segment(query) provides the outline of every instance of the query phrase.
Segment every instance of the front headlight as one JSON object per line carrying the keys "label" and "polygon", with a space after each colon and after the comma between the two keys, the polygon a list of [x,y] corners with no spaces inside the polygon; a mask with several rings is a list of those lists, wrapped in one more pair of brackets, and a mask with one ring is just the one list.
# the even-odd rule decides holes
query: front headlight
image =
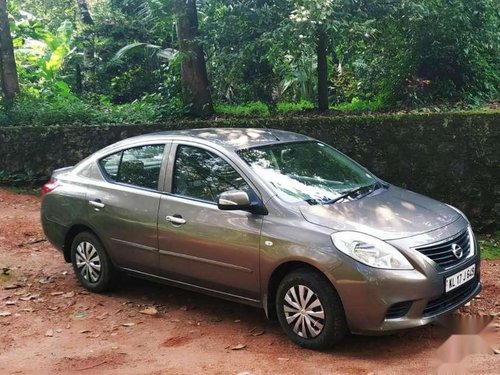
{"label": "front headlight", "polygon": [[357,232],[344,231],[335,233],[331,235],[332,240],[336,248],[354,259],[366,265],[377,268],[386,269],[394,269],[409,270],[414,268],[409,262],[396,248],[381,240],[365,234]]}

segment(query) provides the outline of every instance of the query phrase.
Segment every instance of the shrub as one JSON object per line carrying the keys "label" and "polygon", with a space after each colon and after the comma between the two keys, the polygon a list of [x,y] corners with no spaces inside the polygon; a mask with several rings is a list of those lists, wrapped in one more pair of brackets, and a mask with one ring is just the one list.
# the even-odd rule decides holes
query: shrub
{"label": "shrub", "polygon": [[310,110],[315,108],[315,104],[309,101],[303,100],[299,101],[301,102],[286,102],[278,103],[276,108],[277,112],[278,113],[283,114],[301,112],[305,110]]}
{"label": "shrub", "polygon": [[267,116],[270,114],[269,109],[267,105],[259,101],[255,102],[251,102],[243,104],[236,105],[224,104],[216,104],[215,109],[216,113],[221,114],[235,116],[249,117],[262,116]]}

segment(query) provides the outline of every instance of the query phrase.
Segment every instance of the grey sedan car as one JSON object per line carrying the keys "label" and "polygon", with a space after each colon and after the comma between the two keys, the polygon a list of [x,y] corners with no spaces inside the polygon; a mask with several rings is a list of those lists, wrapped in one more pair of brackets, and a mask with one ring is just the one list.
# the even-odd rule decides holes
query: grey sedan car
{"label": "grey sedan car", "polygon": [[290,339],[305,348],[323,349],[333,345],[348,333],[374,334],[424,325],[471,300],[481,290],[479,247],[466,217],[454,207],[386,183],[329,145],[303,135],[279,130],[229,129],[203,129],[157,133],[127,139],[100,150],[73,167],[56,170],[41,192],[43,196],[41,217],[46,236],[72,265],[80,283],[93,292],[103,292],[113,286],[119,272],[126,273],[263,308],[269,317],[275,316]]}

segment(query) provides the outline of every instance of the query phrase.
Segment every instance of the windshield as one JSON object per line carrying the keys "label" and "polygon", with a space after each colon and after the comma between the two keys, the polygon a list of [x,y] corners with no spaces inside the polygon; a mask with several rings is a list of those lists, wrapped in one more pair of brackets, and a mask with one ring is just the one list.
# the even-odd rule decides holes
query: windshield
{"label": "windshield", "polygon": [[262,146],[241,150],[236,153],[262,178],[272,185],[275,189],[277,194],[284,200],[291,203],[305,201],[314,204],[332,203],[347,193],[353,191],[374,186],[377,182],[375,177],[335,149],[323,143],[315,141],[285,143]]}

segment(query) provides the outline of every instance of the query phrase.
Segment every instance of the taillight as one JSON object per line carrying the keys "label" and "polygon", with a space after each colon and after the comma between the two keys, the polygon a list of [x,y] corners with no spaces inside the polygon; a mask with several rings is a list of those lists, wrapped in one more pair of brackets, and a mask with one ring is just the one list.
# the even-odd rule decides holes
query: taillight
{"label": "taillight", "polygon": [[59,184],[57,181],[49,181],[43,185],[41,191],[41,198],[43,199],[47,193],[48,193],[54,190]]}

